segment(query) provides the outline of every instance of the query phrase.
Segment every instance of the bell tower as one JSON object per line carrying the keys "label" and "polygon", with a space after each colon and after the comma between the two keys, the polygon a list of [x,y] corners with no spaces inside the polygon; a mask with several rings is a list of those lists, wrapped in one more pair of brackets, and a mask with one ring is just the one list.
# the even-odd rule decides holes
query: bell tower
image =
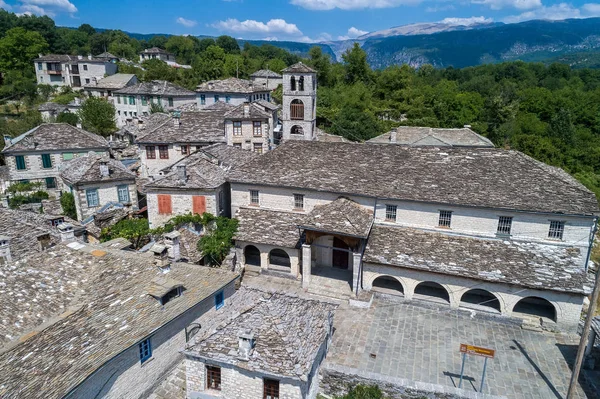
{"label": "bell tower", "polygon": [[317,84],[316,71],[301,62],[287,68],[282,71],[283,78],[282,135],[283,140],[316,140],[316,102]]}

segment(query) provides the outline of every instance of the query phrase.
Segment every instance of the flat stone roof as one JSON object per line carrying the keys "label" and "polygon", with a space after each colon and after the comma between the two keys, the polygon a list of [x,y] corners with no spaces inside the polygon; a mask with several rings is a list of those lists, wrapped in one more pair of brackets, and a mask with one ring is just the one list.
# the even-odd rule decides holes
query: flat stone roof
{"label": "flat stone roof", "polygon": [[197,86],[197,92],[202,93],[233,93],[248,94],[258,92],[269,92],[270,90],[261,86],[254,85],[252,81],[243,79],[235,78],[234,77],[221,80],[213,80],[205,82]]}
{"label": "flat stone roof", "polygon": [[[130,171],[119,161],[111,159],[107,156],[99,156],[93,152],[84,156],[76,158],[65,164],[64,168],[60,174],[61,178],[72,184],[104,182],[130,180],[132,183],[135,182],[136,175]],[[109,175],[104,177],[101,173],[100,166],[102,162],[106,163],[109,171]]]}
{"label": "flat stone roof", "polygon": [[111,89],[116,90],[121,89],[127,86],[130,81],[137,75],[133,74],[124,74],[118,73],[99,80],[95,84],[85,85],[84,88],[89,89]]}
{"label": "flat stone roof", "polygon": [[300,242],[300,234],[298,226],[303,224],[308,219],[306,214],[300,213],[272,211],[249,207],[247,208],[240,208],[234,217],[239,220],[238,230],[234,238],[235,240],[259,244],[264,244],[289,248],[299,248]]}
{"label": "flat stone roof", "polygon": [[108,149],[108,142],[102,137],[65,123],[44,123],[15,138],[11,139],[10,143],[3,149],[2,153],[20,152],[38,152],[52,150],[77,150]]}
{"label": "flat stone roof", "polygon": [[139,95],[158,96],[172,96],[195,97],[196,93],[167,81],[161,80],[152,80],[154,81],[143,82],[133,85],[125,87],[119,90],[114,91],[113,94]]}
{"label": "flat stone roof", "polygon": [[388,132],[367,141],[367,143],[380,144],[390,144],[414,146],[463,147],[494,147],[494,144],[488,139],[478,134],[468,127],[455,129],[401,126],[396,129],[396,137],[394,140],[392,132]]}
{"label": "flat stone roof", "polygon": [[315,206],[312,211],[308,214],[306,219],[299,227],[306,229],[364,238],[368,237],[373,221],[374,216],[372,211],[369,211],[355,202],[345,197],[341,197],[336,200],[325,205]]}

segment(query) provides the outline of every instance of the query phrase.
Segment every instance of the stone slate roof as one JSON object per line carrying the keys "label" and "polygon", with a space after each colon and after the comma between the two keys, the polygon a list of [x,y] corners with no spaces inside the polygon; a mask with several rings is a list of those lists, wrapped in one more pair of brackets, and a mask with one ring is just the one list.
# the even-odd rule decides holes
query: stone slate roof
{"label": "stone slate roof", "polygon": [[137,344],[155,331],[236,279],[239,275],[227,271],[182,263],[173,264],[168,275],[170,279],[184,282],[185,289],[183,295],[170,301],[164,306],[149,294],[153,280],[164,274],[153,264],[151,256],[105,248],[70,244],[57,246],[49,252],[26,259],[12,269],[2,269],[8,289],[0,293],[3,299],[0,319],[8,319],[11,330],[17,328],[15,335],[28,329],[14,325],[26,322],[19,317],[39,323],[46,322],[48,317],[59,316],[52,324],[0,355],[0,367],[3,377],[0,392],[2,399],[42,397],[50,399],[63,397],[112,358],[128,348]]}
{"label": "stone slate roof", "polygon": [[108,142],[102,137],[65,123],[49,123],[40,125],[25,133],[11,140],[11,144],[7,145],[2,152],[4,153],[21,152],[37,152],[57,150],[86,150],[104,149],[108,150]]}
{"label": "stone slate roof", "polygon": [[493,148],[444,148],[389,146],[380,146],[363,144],[289,141],[233,172],[230,176],[230,182],[306,189],[344,194],[354,194],[382,198],[503,209],[573,214],[590,214],[598,211],[598,203],[593,193],[586,189],[572,177],[561,177],[531,158],[519,152]]}
{"label": "stone slate roof", "polygon": [[104,58],[93,57],[91,58],[84,56],[80,59],[78,55],[52,54],[48,54],[37,58],[32,61],[37,62],[50,62],[71,63],[75,63],[79,62],[86,63],[105,63],[110,61]]}
{"label": "stone slate roof", "polygon": [[351,141],[341,136],[336,135],[327,133],[319,128],[317,126],[315,129],[316,135],[316,139],[317,141],[326,142],[349,142]]}
{"label": "stone slate roof", "polygon": [[83,87],[90,89],[109,89],[116,90],[121,89],[127,86],[128,84],[136,75],[132,74],[123,74],[119,73],[104,78],[97,81],[95,85],[91,84],[90,85],[86,85]]}
{"label": "stone slate roof", "polygon": [[213,107],[207,108],[202,110],[186,112],[181,112],[180,119],[181,125],[175,126],[174,116],[169,116],[169,118],[146,128],[138,134],[137,143],[162,143],[166,144],[179,143],[214,143],[226,141],[224,127],[224,115],[235,106],[229,104],[221,103]]}
{"label": "stone slate roof", "polygon": [[134,85],[128,86],[114,92],[114,94],[138,95],[157,96],[196,96],[195,92],[191,91],[167,81],[161,80],[154,80],[147,82],[142,82]]}
{"label": "stone slate roof", "polygon": [[277,110],[281,107],[278,105],[262,99],[254,101],[254,103],[255,103],[263,107],[263,108],[272,112]]}
{"label": "stone slate roof", "polygon": [[578,248],[544,244],[493,239],[474,238],[408,228],[374,225],[371,231],[363,258],[364,262],[395,266],[469,278],[530,288],[582,294],[588,294],[594,285],[588,279],[587,273],[582,267],[586,254]]}
{"label": "stone slate roof", "polygon": [[[99,156],[95,153],[91,153],[86,156],[74,159],[66,164],[60,175],[61,178],[71,184],[77,184],[129,180],[135,180],[136,176],[131,172],[118,160],[110,159],[106,156]],[[100,162],[107,162],[109,169],[109,176],[102,176],[100,172]]]}
{"label": "stone slate roof", "polygon": [[263,69],[257,71],[250,75],[251,78],[270,78],[281,79],[282,77],[283,76],[273,71],[267,69]]}
{"label": "stone slate roof", "polygon": [[[306,299],[280,293],[264,292],[259,290],[242,287],[229,300],[221,312],[195,336],[192,342],[184,352],[187,356],[230,364],[239,368],[273,376],[289,377],[298,380],[307,381],[319,350],[331,332],[333,315],[337,305],[329,303]],[[238,359],[238,334],[250,328],[256,344],[247,361]]]}
{"label": "stone slate roof", "polygon": [[120,58],[116,56],[109,52],[104,52],[96,56],[96,58],[109,59],[118,59]]}
{"label": "stone slate roof", "polygon": [[[27,256],[41,251],[37,237],[43,235],[49,235],[50,239],[50,245],[60,242],[60,235],[57,229],[51,226],[48,219],[54,217],[47,214],[42,214],[26,211],[8,209],[0,207],[0,235],[11,237],[10,246],[11,255],[14,262]],[[0,340],[2,334],[0,332]]]}
{"label": "stone slate roof", "polygon": [[302,213],[284,212],[272,211],[260,209],[256,209],[248,207],[239,209],[234,217],[239,220],[238,230],[234,238],[235,240],[249,242],[259,244],[265,244],[288,248],[299,248],[300,242],[300,234],[298,226],[304,224],[308,219],[307,215]]}
{"label": "stone slate roof", "polygon": [[[259,105],[254,103],[242,103],[230,111],[225,114],[225,119],[230,120],[263,120],[268,119],[273,116]],[[245,113],[245,107],[248,106],[248,114]]]}
{"label": "stone slate roof", "polygon": [[202,93],[235,93],[248,94],[256,92],[264,92],[270,90],[259,86],[255,86],[251,81],[232,77],[224,80],[213,80],[205,82],[199,85],[198,86],[196,91]]}
{"label": "stone slate roof", "polygon": [[315,70],[301,62],[299,62],[289,67],[282,70],[282,73],[316,73],[316,70]]}
{"label": "stone slate roof", "polygon": [[38,111],[42,112],[45,111],[53,111],[59,113],[68,110],[69,107],[66,105],[50,102],[46,102],[48,103],[44,103],[39,106],[38,107]]}
{"label": "stone slate roof", "polygon": [[396,138],[395,142],[391,142],[391,132],[388,132],[367,141],[367,143],[384,144],[392,144],[414,146],[465,147],[494,147],[494,144],[488,139],[478,134],[469,128],[449,129],[438,128],[402,126],[397,128]]}
{"label": "stone slate roof", "polygon": [[334,201],[324,205],[315,206],[308,215],[307,219],[300,227],[312,230],[365,238],[368,238],[374,218],[373,212],[366,209],[352,200],[344,197],[341,197]]}
{"label": "stone slate roof", "polygon": [[173,54],[163,49],[157,47],[153,47],[151,48],[145,49],[144,48],[143,53],[156,54],[166,54],[173,55]]}

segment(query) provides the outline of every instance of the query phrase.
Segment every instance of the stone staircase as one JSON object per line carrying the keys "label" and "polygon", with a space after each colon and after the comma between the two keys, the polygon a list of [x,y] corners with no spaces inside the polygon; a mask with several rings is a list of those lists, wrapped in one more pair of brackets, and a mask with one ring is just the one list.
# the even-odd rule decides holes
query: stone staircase
{"label": "stone staircase", "polygon": [[312,295],[346,301],[353,297],[350,285],[347,281],[339,280],[335,280],[328,277],[324,277],[316,275],[311,275],[311,282],[308,288],[308,293]]}

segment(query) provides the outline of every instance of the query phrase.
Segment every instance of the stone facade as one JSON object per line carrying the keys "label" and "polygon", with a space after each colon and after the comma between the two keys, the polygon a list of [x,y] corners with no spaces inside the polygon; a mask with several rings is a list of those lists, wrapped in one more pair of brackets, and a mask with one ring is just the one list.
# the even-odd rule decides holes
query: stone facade
{"label": "stone facade", "polygon": [[[119,204],[118,187],[127,185],[129,194],[129,201],[123,205],[136,208],[138,205],[137,187],[134,180],[129,181],[111,182],[100,183],[82,184],[72,188],[66,188],[71,191],[74,196],[77,214],[77,219],[81,221],[91,216],[97,211],[105,205],[111,202]],[[97,190],[98,198],[98,206],[89,206],[87,198],[87,190],[93,190]]]}
{"label": "stone facade", "polygon": [[260,123],[260,134],[254,134],[254,120],[247,120],[239,121],[241,124],[241,134],[234,134],[234,120],[225,120],[225,132],[228,145],[241,147],[242,149],[261,153],[267,152],[270,148],[270,144],[272,136],[273,128],[272,122],[259,120],[255,122]]}
{"label": "stone facade", "polygon": [[[151,228],[155,228],[163,225],[168,221],[175,216],[193,212],[193,196],[204,196],[206,201],[206,212],[216,215],[220,215],[226,211],[223,206],[219,204],[219,197],[225,194],[226,184],[213,191],[199,190],[188,190],[184,191],[180,190],[153,189],[149,189],[146,195],[147,202],[149,223]],[[158,195],[169,195],[171,199],[172,212],[168,214],[159,214]]]}
{"label": "stone facade", "polygon": [[197,101],[195,95],[178,96],[174,95],[158,97],[154,96],[152,99],[147,95],[135,95],[113,94],[109,97],[116,109],[116,122],[118,127],[122,127],[126,125],[128,121],[150,115],[150,108],[151,102],[162,105],[164,110],[176,109],[189,104],[193,104]]}
{"label": "stone facade", "polygon": [[[282,140],[314,140],[316,137],[316,132],[317,82],[316,73],[305,73],[289,72],[283,71],[283,78],[282,131]],[[296,111],[292,110],[292,103],[303,104],[303,114],[299,117]],[[300,79],[304,80],[304,90],[300,91]],[[292,78],[295,82],[295,90],[293,89]]]}
{"label": "stone facade", "polygon": [[85,85],[101,79],[108,75],[114,75],[117,71],[117,65],[107,60],[100,60],[90,57],[75,57],[60,55],[54,59],[50,56],[45,56],[41,58],[34,60],[34,65],[36,72],[36,80],[38,84],[49,84],[55,86],[69,86],[75,88],[80,88]]}
{"label": "stone facade", "polygon": [[[184,144],[176,143],[172,144],[153,144],[139,145],[140,149],[140,157],[142,165],[141,168],[141,173],[143,177],[156,176],[163,176],[162,170],[178,162],[190,154],[188,153],[182,153],[182,147]],[[168,156],[165,158],[161,158],[158,147],[162,145],[168,147]],[[199,144],[195,145],[193,144],[186,144],[189,151],[193,152],[205,146],[204,144]],[[147,147],[154,147],[155,158],[149,158],[148,156]]]}
{"label": "stone facade", "polygon": [[[247,242],[236,240],[235,250],[238,261],[242,264],[247,264],[245,255],[247,247],[251,245],[257,248],[260,252],[260,266],[262,270],[268,270],[286,274],[296,278],[300,276],[301,266],[301,250],[296,248],[287,248],[273,245],[249,243]],[[290,268],[271,264],[270,252],[276,249],[283,250],[288,255],[290,262]]]}

